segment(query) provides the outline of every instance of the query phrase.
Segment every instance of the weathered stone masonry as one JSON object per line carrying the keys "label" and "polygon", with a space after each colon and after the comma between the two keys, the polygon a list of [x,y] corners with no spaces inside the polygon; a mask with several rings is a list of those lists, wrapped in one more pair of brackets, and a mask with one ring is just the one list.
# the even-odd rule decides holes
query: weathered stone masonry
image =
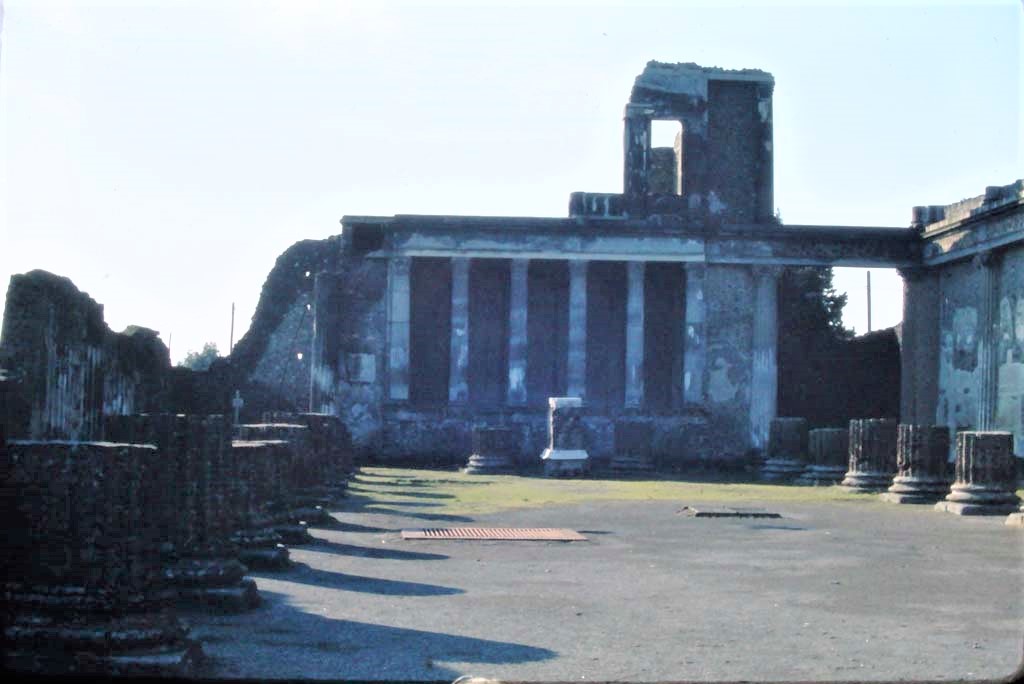
{"label": "weathered stone masonry", "polygon": [[[618,194],[572,193],[568,219],[446,216],[343,217],[340,250],[316,278],[312,408],[344,416],[361,450],[378,458],[465,461],[473,425],[504,426],[520,433],[521,460],[535,461],[545,444],[547,397],[581,396],[590,454],[600,461],[612,458],[615,421],[628,418],[651,424],[654,458],[662,464],[696,459],[725,465],[765,446],[777,403],[778,281],[784,264],[916,265],[915,233],[909,229],[864,229],[817,226],[783,227],[773,218],[771,75],[757,70],[736,71],[652,62],[637,79],[624,114],[624,193]],[[683,128],[675,149],[651,150],[650,129],[653,120],[677,120]],[[355,277],[365,286],[357,291],[347,284]],[[365,277],[368,270],[378,274],[372,286]],[[343,338],[337,328],[359,332]]]}

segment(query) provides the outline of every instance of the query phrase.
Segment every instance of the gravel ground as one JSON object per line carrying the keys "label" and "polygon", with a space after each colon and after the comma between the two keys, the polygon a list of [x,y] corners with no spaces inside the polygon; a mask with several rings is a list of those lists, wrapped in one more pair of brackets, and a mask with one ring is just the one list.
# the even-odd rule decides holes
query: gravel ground
{"label": "gravel ground", "polygon": [[[429,491],[415,501],[334,513],[337,526],[313,530],[318,542],[292,551],[295,568],[280,573],[253,573],[265,602],[259,609],[240,615],[185,614],[208,658],[204,677],[452,680],[463,675],[531,681],[658,680],[863,680],[992,678],[1008,676],[1019,667],[1024,651],[1024,532],[1004,526],[1002,518],[963,518],[922,507],[863,502],[769,504],[748,502],[782,514],[780,519],[694,518],[677,512],[688,502],[605,502],[519,510],[470,518],[433,512]],[[399,529],[465,525],[481,526],[567,527],[584,532],[587,542],[401,540]]]}

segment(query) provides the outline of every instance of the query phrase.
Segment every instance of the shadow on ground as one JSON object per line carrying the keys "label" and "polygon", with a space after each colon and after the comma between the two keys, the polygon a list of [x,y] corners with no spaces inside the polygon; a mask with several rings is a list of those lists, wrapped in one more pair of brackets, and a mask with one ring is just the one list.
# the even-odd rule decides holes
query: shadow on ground
{"label": "shadow on ground", "polygon": [[386,560],[444,560],[450,557],[442,554],[406,551],[396,549],[361,546],[330,541],[325,539],[319,539],[316,543],[303,547],[313,551]]}
{"label": "shadow on ground", "polygon": [[[462,589],[431,584],[379,578],[337,572],[313,568],[303,562],[294,562],[287,575],[266,573],[266,578],[320,587],[324,588],[392,596],[440,596],[466,593]],[[264,573],[251,573],[253,577],[259,579]]]}
{"label": "shadow on ground", "polygon": [[204,678],[242,677],[247,678],[307,678],[339,680],[370,679],[430,681],[451,681],[466,673],[444,666],[445,662],[504,664],[544,661],[559,655],[550,649],[509,642],[329,618],[306,612],[290,604],[285,594],[261,590],[263,605],[254,612],[209,623],[194,634],[206,645],[208,656],[199,677]]}

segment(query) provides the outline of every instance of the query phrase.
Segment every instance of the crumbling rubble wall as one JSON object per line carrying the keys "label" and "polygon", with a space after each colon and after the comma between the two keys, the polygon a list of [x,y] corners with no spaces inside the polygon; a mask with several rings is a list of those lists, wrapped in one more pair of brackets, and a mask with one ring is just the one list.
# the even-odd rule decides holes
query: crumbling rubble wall
{"label": "crumbling rubble wall", "polygon": [[334,265],[339,251],[339,239],[335,237],[322,240],[304,240],[294,244],[278,257],[264,284],[249,329],[234,347],[225,367],[211,369],[222,374],[220,382],[240,391],[245,402],[242,415],[256,419],[266,410],[304,411],[309,409],[311,360],[314,315],[313,310],[313,288],[316,275]]}
{"label": "crumbling rubble wall", "polygon": [[85,440],[102,438],[102,416],[159,410],[167,403],[170,369],[169,352],[154,330],[133,326],[120,333],[113,333],[103,321],[103,307],[65,278],[40,270],[11,277],[0,339],[0,366],[3,370],[6,414],[0,418],[7,424],[8,438]]}

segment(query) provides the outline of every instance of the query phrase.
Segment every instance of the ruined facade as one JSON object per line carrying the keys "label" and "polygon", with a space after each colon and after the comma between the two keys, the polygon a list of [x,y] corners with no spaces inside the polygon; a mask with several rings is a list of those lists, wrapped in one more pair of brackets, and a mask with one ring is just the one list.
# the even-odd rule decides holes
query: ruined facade
{"label": "ruined facade", "polygon": [[[341,240],[329,266],[315,275],[310,409],[342,415],[359,446],[384,458],[465,458],[472,425],[509,425],[521,434],[521,459],[535,460],[545,445],[547,399],[553,396],[582,396],[592,457],[611,456],[615,420],[625,417],[651,422],[656,460],[661,464],[686,458],[728,464],[764,446],[777,401],[777,283],[784,265],[908,266],[917,263],[916,233],[908,228],[852,228],[780,225],[774,216],[772,181],[772,75],[756,70],[731,70],[651,62],[636,80],[624,114],[624,180],[621,194],[575,192],[570,197],[568,218],[439,216],[344,216]],[[674,148],[651,148],[651,124],[664,119],[681,124]]]}

